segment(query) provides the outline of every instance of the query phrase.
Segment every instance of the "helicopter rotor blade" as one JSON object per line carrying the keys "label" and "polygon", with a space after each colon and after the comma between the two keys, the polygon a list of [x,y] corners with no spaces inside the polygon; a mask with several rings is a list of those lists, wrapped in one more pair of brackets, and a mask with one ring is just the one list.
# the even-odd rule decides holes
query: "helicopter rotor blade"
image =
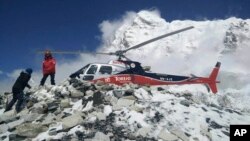
{"label": "helicopter rotor blade", "polygon": [[[49,51],[53,54],[96,54],[94,52],[90,52],[76,51]],[[37,51],[38,54],[44,54],[45,51]]]}
{"label": "helicopter rotor blade", "polygon": [[113,52],[107,53],[98,52],[94,54],[108,55],[114,55],[114,53]]}
{"label": "helicopter rotor blade", "polygon": [[194,28],[194,26],[189,26],[191,27],[188,27],[178,30],[165,34],[152,39],[146,41],[136,45],[127,49],[121,51],[124,53],[132,49],[135,49],[150,43],[163,38],[176,34],[190,29]]}

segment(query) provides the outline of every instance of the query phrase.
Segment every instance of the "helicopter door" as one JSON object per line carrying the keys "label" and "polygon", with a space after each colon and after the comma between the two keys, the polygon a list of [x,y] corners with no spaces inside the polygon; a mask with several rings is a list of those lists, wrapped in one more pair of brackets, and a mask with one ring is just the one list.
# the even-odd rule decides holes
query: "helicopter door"
{"label": "helicopter door", "polygon": [[98,67],[97,65],[91,65],[87,71],[83,78],[83,80],[92,80],[96,78],[94,77],[97,71]]}

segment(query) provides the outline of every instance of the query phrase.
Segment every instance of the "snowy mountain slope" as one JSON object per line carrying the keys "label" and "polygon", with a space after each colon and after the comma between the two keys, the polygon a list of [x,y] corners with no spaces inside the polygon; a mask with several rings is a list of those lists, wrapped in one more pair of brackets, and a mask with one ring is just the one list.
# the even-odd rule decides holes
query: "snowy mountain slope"
{"label": "snowy mountain slope", "polygon": [[0,109],[0,139],[5,141],[12,140],[31,140],[35,141],[46,140],[54,140],[58,139],[63,140],[121,140],[160,140],[164,141],[173,140],[181,140],[186,141],[191,140],[195,141],[218,140],[229,140],[229,124],[246,124],[250,123],[250,113],[233,107],[228,107],[227,103],[229,100],[220,97],[215,100],[212,95],[208,95],[203,93],[195,94],[184,92],[180,93],[167,87],[152,87],[140,86],[132,84],[122,86],[108,85],[101,83],[93,84],[79,80],[73,79],[68,80],[57,86],[48,86],[41,88],[33,88],[31,91],[30,100],[23,111],[17,114],[13,114],[13,110],[6,113],[2,113],[4,109]]}

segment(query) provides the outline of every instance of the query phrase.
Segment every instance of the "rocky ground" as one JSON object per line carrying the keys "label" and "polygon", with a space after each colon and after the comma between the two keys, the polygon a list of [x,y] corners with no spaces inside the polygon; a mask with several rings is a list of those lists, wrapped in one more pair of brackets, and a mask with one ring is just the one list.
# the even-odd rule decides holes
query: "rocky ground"
{"label": "rocky ground", "polygon": [[29,91],[26,96],[27,100],[24,108],[21,113],[16,114],[14,110],[3,113],[6,100],[11,98],[11,94],[3,94],[0,98],[0,140],[7,141],[11,140],[42,141],[78,141],[101,141],[146,140],[153,141],[157,140],[168,141],[184,141],[229,140],[229,128],[230,124],[243,124],[250,123],[250,116],[249,112],[233,108],[227,105],[227,98],[220,97],[215,100],[208,100],[212,97],[217,97],[210,94],[204,93],[196,95],[187,92],[179,93],[170,91],[167,87],[153,87],[141,86],[130,84],[122,86],[108,85],[101,82],[94,84],[76,79],[72,79],[66,81],[59,85],[55,86],[36,87]]}

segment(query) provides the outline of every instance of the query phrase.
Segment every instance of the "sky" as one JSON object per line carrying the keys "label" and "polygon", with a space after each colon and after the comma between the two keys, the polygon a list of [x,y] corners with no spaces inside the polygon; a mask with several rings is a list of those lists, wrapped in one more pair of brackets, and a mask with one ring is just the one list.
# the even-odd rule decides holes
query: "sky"
{"label": "sky", "polygon": [[[157,9],[161,12],[161,17],[168,21],[189,19],[198,21],[201,20],[225,19],[232,16],[244,19],[250,18],[250,2],[247,0],[225,0],[221,1],[215,0],[159,0],[155,1],[151,0],[76,0],[72,1],[68,0],[21,0],[0,0],[0,49],[1,53],[0,58],[0,81],[3,81],[7,77],[18,72],[22,69],[29,67],[40,71],[43,58],[43,55],[36,52],[39,50],[43,50],[47,49],[69,51],[95,51],[102,43],[102,32],[99,25],[104,21],[109,20],[115,20],[121,18],[126,12],[131,11],[137,12],[141,10],[153,9]],[[78,57],[77,55],[55,55],[57,60],[72,60]]]}

